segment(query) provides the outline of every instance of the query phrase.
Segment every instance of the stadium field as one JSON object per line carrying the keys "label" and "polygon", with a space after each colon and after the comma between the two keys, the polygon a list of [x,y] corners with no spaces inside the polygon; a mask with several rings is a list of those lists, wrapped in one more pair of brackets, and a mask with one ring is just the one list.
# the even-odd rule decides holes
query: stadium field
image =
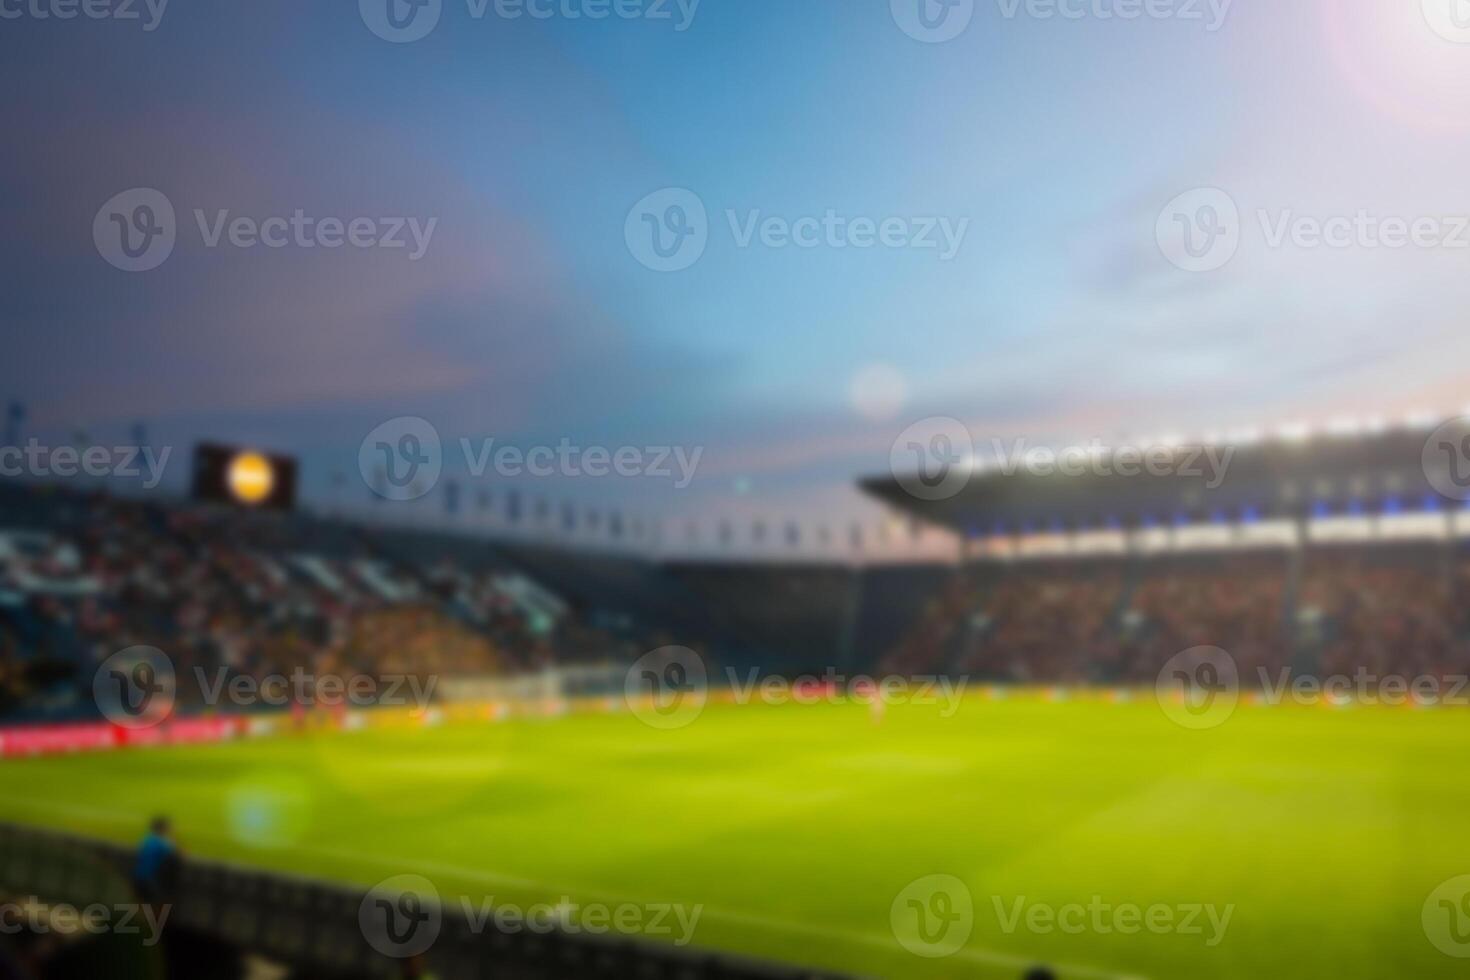
{"label": "stadium field", "polygon": [[[1200,732],[1176,726],[1147,698],[1125,703],[1019,697],[993,701],[973,693],[952,718],[929,706],[893,707],[878,725],[861,705],[711,706],[688,728],[660,732],[625,714],[292,736],[216,745],[15,760],[0,764],[0,817],[132,841],[152,813],[168,812],[190,853],[365,884],[410,871],[430,877],[442,896],[491,896],[498,902],[671,902],[704,906],[693,939],[699,945],[880,976],[1015,978],[1034,960],[1054,964],[1062,977],[1462,977],[1466,964],[1435,949],[1420,916],[1436,885],[1470,872],[1470,784],[1460,775],[1470,750],[1470,711],[1242,706],[1225,725]],[[933,874],[955,875],[973,899],[973,931],[958,953],[930,959],[904,950],[895,935],[889,909],[911,881]],[[1196,905],[1230,913],[1222,935],[1201,912],[1192,931],[1061,930],[1032,907],[1050,908],[1069,923],[1129,924],[1111,908],[1166,906],[1180,923]]]}

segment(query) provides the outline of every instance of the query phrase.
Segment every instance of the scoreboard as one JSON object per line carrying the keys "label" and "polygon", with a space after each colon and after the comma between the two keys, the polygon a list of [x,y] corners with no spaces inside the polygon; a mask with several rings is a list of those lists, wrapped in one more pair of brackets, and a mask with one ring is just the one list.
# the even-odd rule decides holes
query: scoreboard
{"label": "scoreboard", "polygon": [[195,448],[192,491],[194,499],[252,509],[288,511],[294,508],[296,502],[298,467],[294,459],[249,448],[214,444],[201,444]]}

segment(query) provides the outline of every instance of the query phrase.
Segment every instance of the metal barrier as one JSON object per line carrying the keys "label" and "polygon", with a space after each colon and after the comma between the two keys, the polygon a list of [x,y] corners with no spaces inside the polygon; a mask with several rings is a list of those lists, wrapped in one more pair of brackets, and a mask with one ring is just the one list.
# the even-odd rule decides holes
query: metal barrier
{"label": "metal barrier", "polygon": [[[368,892],[317,881],[189,858],[183,863],[171,905],[169,924],[294,966],[312,976],[386,978],[401,976],[401,963],[374,950],[362,932],[358,915]],[[488,921],[477,931],[455,909],[443,908],[440,934],[425,957],[437,978],[457,980],[493,977],[505,980],[564,980],[568,978],[655,980],[843,980],[836,975],[627,938],[496,930]],[[133,850],[89,838],[0,822],[0,892],[78,906],[135,902],[128,879]]]}

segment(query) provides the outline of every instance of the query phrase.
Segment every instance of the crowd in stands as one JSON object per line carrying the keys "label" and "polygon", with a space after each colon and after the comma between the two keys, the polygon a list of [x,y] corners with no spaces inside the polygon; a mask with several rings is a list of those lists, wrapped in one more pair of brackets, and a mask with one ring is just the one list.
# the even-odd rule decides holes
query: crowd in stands
{"label": "crowd in stands", "polygon": [[1124,616],[1123,637],[1115,667],[1119,676],[1133,678],[1150,676],[1175,653],[1198,646],[1215,646],[1228,650],[1240,669],[1254,675],[1258,668],[1283,665],[1289,648],[1286,612],[1287,561],[1280,553],[1196,561],[1173,559],[1146,570],[1140,578]]}
{"label": "crowd in stands", "polygon": [[1244,554],[1122,558],[970,566],[960,572],[933,598],[883,664],[884,669],[907,674],[939,671],[1015,683],[1152,683],[1164,662],[1191,647],[1216,646],[1230,652],[1244,678],[1254,679],[1286,669],[1319,674],[1444,675],[1470,672],[1470,559],[1456,571],[1451,553],[1442,546],[1412,547],[1388,555],[1377,545]]}
{"label": "crowd in stands", "polygon": [[1025,683],[1040,680],[1089,681],[1100,664],[1115,655],[1107,629],[1122,592],[1122,575],[1113,567],[1046,568],[1021,570],[1005,577],[986,590],[981,621],[976,623],[985,633],[960,662],[960,673],[989,673]]}
{"label": "crowd in stands", "polygon": [[[9,486],[0,502],[0,712],[52,696],[60,709],[83,695],[96,664],[118,650],[141,644],[165,650],[179,673],[263,677],[300,671],[315,676],[483,674],[534,669],[568,659],[608,657],[614,645],[606,635],[584,625],[564,601],[512,569],[405,561],[376,547],[369,534],[322,522],[249,515],[179,504],[166,506],[94,495],[85,496]],[[181,699],[200,693],[196,685],[180,685]]]}
{"label": "crowd in stands", "polygon": [[1317,556],[1304,571],[1300,604],[1306,638],[1317,645],[1325,672],[1350,674],[1360,668],[1373,676],[1394,673],[1412,676],[1463,674],[1470,663],[1466,598],[1470,584],[1470,565],[1456,574],[1444,560],[1415,560],[1415,554],[1388,553]]}
{"label": "crowd in stands", "polygon": [[26,673],[24,660],[19,641],[14,630],[6,623],[0,622],[0,713],[11,709],[27,700],[32,692]]}
{"label": "crowd in stands", "polygon": [[[682,623],[652,622],[621,631],[606,610],[586,610],[541,580],[562,565],[581,570],[634,606],[673,608],[770,658],[807,669],[857,655],[857,668],[900,674],[943,672],[1013,683],[1150,683],[1170,656],[1194,646],[1221,646],[1252,676],[1293,666],[1322,673],[1445,674],[1470,670],[1470,569],[1447,545],[1341,545],[1248,553],[1050,559],[870,573],[841,568],[744,565],[607,566],[551,555],[504,561],[482,542],[397,536],[304,516],[243,515],[226,510],[0,484],[0,713],[61,711],[84,704],[95,665],[117,650],[141,644],[165,650],[181,674],[359,676],[523,673],[565,663],[628,662],[658,645],[697,643]],[[884,637],[881,647],[863,643],[869,632]]]}
{"label": "crowd in stands", "polygon": [[912,625],[907,632],[882,659],[879,672],[886,674],[906,675],[943,670],[947,672],[954,658],[951,650],[972,618],[984,616],[976,607],[977,593],[968,574],[963,570],[938,587],[933,597],[915,614]]}

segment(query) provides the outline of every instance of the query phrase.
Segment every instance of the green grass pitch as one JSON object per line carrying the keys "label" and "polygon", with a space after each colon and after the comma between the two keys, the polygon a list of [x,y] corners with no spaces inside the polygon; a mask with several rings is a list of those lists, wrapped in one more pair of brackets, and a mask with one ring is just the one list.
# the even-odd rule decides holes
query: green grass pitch
{"label": "green grass pitch", "polygon": [[[1178,728],[1147,698],[1121,704],[1017,697],[995,702],[973,693],[950,719],[928,706],[893,707],[876,726],[863,705],[710,706],[690,727],[660,732],[625,714],[282,737],[222,744],[0,762],[0,817],[129,841],[156,811],[173,815],[181,841],[191,853],[365,884],[407,871],[424,873],[446,895],[525,903],[560,900],[670,902],[704,905],[694,939],[700,945],[881,976],[1015,978],[1030,960],[1071,965],[1061,977],[1313,978],[1460,977],[1470,966],[1434,948],[1420,915],[1437,884],[1470,872],[1470,711],[1241,706],[1229,722],[1205,732]],[[1016,906],[1087,904],[1096,897],[1106,904],[1234,906],[1224,938],[1211,947],[1205,934],[1105,934],[1002,926]],[[931,874],[954,874],[974,897],[974,931],[955,955],[925,959],[901,948],[890,925],[890,905],[910,881]]]}

